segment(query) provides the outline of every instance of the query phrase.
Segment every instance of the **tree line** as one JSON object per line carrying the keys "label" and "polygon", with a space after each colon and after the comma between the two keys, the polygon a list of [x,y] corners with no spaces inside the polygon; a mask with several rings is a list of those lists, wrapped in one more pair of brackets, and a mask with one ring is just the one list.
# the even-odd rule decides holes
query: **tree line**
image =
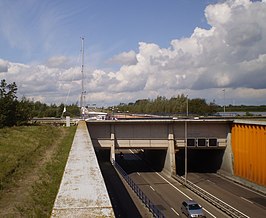
{"label": "tree line", "polygon": [[135,113],[153,114],[158,115],[186,115],[186,113],[200,115],[212,115],[216,113],[220,110],[220,106],[213,103],[215,102],[207,103],[205,99],[200,98],[190,99],[183,94],[175,96],[168,99],[163,96],[159,96],[155,99],[142,99],[138,100],[134,103],[127,103],[129,104],[121,103],[115,107],[117,111]]}
{"label": "tree line", "polygon": [[[23,125],[28,123],[28,121],[34,117],[53,117],[60,118],[64,110],[64,104],[61,104],[58,106],[54,104],[48,105],[39,101],[34,102],[29,100],[24,97],[19,101],[16,95],[18,89],[15,82],[9,84],[3,79],[0,84],[0,128],[13,126],[18,125]],[[79,108],[76,104],[72,104],[67,106],[67,110],[64,114],[64,116],[79,116],[80,112]]]}
{"label": "tree line", "polygon": [[[109,110],[113,110],[118,111],[125,113],[129,112],[130,113],[136,113],[160,115],[174,115],[179,116],[186,115],[188,109],[189,115],[208,116],[215,115],[219,112],[224,112],[224,106],[218,105],[214,102],[207,103],[205,99],[199,98],[190,99],[183,94],[175,96],[168,99],[163,96],[159,96],[155,99],[142,99],[138,100],[134,103],[127,103],[129,104],[121,103],[116,106],[110,107]],[[266,112],[266,105],[251,106],[243,105],[232,105],[230,104],[225,106],[226,112],[246,112],[246,116],[252,116],[252,112]]]}
{"label": "tree line", "polygon": [[[64,112],[65,105],[61,103],[58,107],[56,104],[48,105],[39,101],[34,102],[24,97],[19,101],[16,95],[18,89],[15,82],[8,84],[5,80],[1,80],[0,87],[0,128],[7,126],[21,125],[25,124],[34,117],[42,118],[43,117],[51,117],[60,118],[63,114],[64,116],[79,117],[80,115],[80,110],[77,103],[75,104],[67,105],[67,110]],[[130,113],[149,114],[169,116],[185,116],[188,110],[189,115],[197,115],[201,116],[214,115],[218,112],[223,112],[223,106],[218,105],[213,102],[207,103],[205,99],[199,98],[190,99],[183,94],[168,99],[163,96],[159,96],[155,99],[142,99],[136,100],[133,104],[132,102],[127,104],[121,102],[119,105],[110,107],[105,110],[102,107],[101,111],[109,112],[110,113],[115,112]],[[240,111],[249,112],[266,112],[266,105],[255,106],[235,105],[229,105],[225,107],[227,112],[236,112]]]}

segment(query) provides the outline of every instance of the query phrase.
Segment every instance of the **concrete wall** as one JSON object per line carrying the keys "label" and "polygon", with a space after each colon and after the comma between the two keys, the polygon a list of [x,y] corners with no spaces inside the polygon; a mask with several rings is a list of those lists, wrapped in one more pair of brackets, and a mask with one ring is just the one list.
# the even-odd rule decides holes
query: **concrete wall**
{"label": "concrete wall", "polygon": [[230,133],[230,120],[137,120],[133,121],[123,120],[118,120],[114,121],[89,121],[87,124],[91,135],[94,146],[99,148],[110,147],[112,143],[111,138],[111,133],[114,134],[117,148],[169,148],[168,138],[170,133],[173,134],[175,147],[185,147],[185,122],[187,122],[187,137],[196,139],[207,139],[207,143],[209,138],[216,138],[218,142],[218,147],[226,147],[228,134]]}
{"label": "concrete wall", "polygon": [[58,193],[54,205],[51,216],[52,218],[61,217],[115,217],[111,202],[106,188],[91,140],[91,139],[86,126],[85,121],[80,121],[77,128],[72,145],[65,169]]}
{"label": "concrete wall", "polygon": [[233,176],[234,175],[233,170],[233,159],[234,159],[233,157],[231,141],[231,133],[229,133],[227,139],[227,147],[225,148],[225,152],[224,152],[222,164],[220,169],[220,173],[225,173],[229,175],[229,176]]}
{"label": "concrete wall", "polygon": [[[116,149],[132,148],[133,149],[144,149],[146,153],[146,157],[149,157],[152,162],[154,159],[150,154],[154,154],[156,153],[148,150],[157,150],[166,151],[166,153],[162,153],[162,156],[157,156],[159,163],[162,158],[164,161],[163,166],[163,170],[170,174],[176,174],[176,164],[175,157],[176,151],[185,147],[186,138],[185,133],[185,122],[187,122],[187,138],[195,140],[195,146],[191,149],[225,149],[227,145],[230,132],[231,120],[116,120],[114,121],[90,121],[87,123],[94,146],[98,148],[111,148],[111,161],[115,157],[114,153]],[[217,139],[217,146],[211,147],[209,145],[209,139]],[[206,140],[206,146],[200,147],[197,146],[197,140]],[[231,169],[225,166],[231,164],[224,163],[224,170]],[[228,162],[228,159],[223,160]]]}

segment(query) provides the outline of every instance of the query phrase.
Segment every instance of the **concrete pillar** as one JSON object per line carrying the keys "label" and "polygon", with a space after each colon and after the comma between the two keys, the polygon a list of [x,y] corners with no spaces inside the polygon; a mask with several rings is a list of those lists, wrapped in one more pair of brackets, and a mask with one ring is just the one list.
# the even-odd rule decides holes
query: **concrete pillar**
{"label": "concrete pillar", "polygon": [[227,136],[227,143],[225,151],[223,157],[223,159],[220,171],[224,171],[222,173],[224,172],[230,175],[234,175],[233,166],[234,159],[232,150],[231,137],[231,133],[229,132]]}
{"label": "concrete pillar", "polygon": [[115,162],[115,136],[114,125],[111,125],[111,145],[110,156],[110,160],[112,164],[114,160]]}
{"label": "concrete pillar", "polygon": [[66,127],[70,127],[70,116],[66,116]]}
{"label": "concrete pillar", "polygon": [[164,162],[164,167],[163,171],[168,174],[173,175],[177,174],[176,173],[176,168],[175,153],[174,140],[174,136],[172,126],[171,127],[168,136],[168,148],[166,153],[165,164]]}

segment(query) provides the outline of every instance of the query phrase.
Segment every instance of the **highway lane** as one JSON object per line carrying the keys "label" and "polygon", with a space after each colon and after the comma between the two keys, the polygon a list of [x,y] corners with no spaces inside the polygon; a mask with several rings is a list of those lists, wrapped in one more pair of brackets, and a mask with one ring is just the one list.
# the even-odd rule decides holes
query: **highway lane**
{"label": "highway lane", "polygon": [[148,210],[145,208],[134,192],[132,192],[130,187],[127,187],[117,173],[110,161],[110,153],[107,151],[96,151],[97,158],[105,183],[113,208],[116,217],[139,218],[148,218],[152,217]]}
{"label": "highway lane", "polygon": [[[171,178],[166,177],[162,174],[151,170],[149,166],[133,154],[125,154],[125,160],[121,163],[130,176],[152,200],[154,199],[156,205],[169,217],[176,217],[181,214],[180,207],[182,201],[191,198],[199,202],[210,213],[209,215],[206,211],[207,217],[225,217],[225,215],[212,206],[211,206],[203,200],[196,196],[183,186]],[[188,179],[203,189],[240,211],[248,217],[256,217],[260,218],[266,217],[266,202],[265,195],[260,194],[221,177],[216,174],[200,173],[188,173]]]}
{"label": "highway lane", "polygon": [[[163,180],[159,181],[157,177],[153,178],[152,173],[145,172],[147,173],[134,173],[129,176],[133,179],[133,180],[140,188],[145,194],[157,207],[166,217],[176,217],[177,215],[174,211],[170,209],[171,207],[165,199],[161,196],[160,189],[167,189],[166,184]],[[152,183],[148,181],[147,177],[152,177]]]}
{"label": "highway lane", "polygon": [[180,209],[182,201],[190,199],[193,199],[200,203],[205,209],[206,217],[225,217],[225,215],[212,206],[207,203],[203,201],[188,190],[187,189],[170,178],[165,178],[160,174],[154,173],[144,173],[140,173],[139,176],[143,178],[147,183],[144,189],[142,185],[139,186],[145,193],[149,193],[147,195],[158,207],[165,215],[167,217],[177,217],[182,215]]}
{"label": "highway lane", "polygon": [[225,202],[230,202],[230,205],[250,217],[256,217],[260,218],[266,217],[266,196],[257,192],[255,192],[247,188],[226,179],[216,174],[196,173],[188,173],[188,179],[195,184],[201,188],[215,196]]}
{"label": "highway lane", "polygon": [[227,217],[225,214],[197,196],[196,195],[173,179],[165,177],[163,174],[153,171],[145,162],[140,160],[133,154],[125,154],[123,160],[117,160],[118,162],[130,176],[133,180],[150,199],[164,214],[167,217],[178,217],[182,216],[181,211],[181,204],[183,200],[193,199],[203,206],[205,211],[206,217]]}

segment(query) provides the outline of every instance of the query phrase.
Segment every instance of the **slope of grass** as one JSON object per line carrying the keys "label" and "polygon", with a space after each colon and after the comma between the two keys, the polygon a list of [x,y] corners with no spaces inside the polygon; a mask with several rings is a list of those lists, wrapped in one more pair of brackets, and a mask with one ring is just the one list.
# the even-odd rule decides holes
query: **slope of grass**
{"label": "slope of grass", "polygon": [[32,193],[33,198],[34,202],[34,207],[31,209],[34,209],[35,213],[38,217],[50,217],[55,199],[59,188],[62,177],[67,160],[68,156],[72,143],[75,131],[73,131],[77,128],[72,128],[70,132],[63,138],[59,144],[53,157],[47,164],[41,174],[41,180],[35,183]]}
{"label": "slope of grass", "polygon": [[10,180],[13,174],[15,174],[19,171],[22,172],[30,163],[35,157],[39,153],[53,143],[59,135],[60,133],[53,128],[45,126],[33,126],[31,127],[20,127],[8,128],[0,129],[0,189],[4,188]]}
{"label": "slope of grass", "polygon": [[30,126],[26,127],[17,127],[0,129],[0,214],[10,217],[16,216],[27,217],[49,217],[52,209],[54,200],[58,190],[68,155],[73,139],[75,133],[76,127],[64,128],[66,127],[37,126]]}

